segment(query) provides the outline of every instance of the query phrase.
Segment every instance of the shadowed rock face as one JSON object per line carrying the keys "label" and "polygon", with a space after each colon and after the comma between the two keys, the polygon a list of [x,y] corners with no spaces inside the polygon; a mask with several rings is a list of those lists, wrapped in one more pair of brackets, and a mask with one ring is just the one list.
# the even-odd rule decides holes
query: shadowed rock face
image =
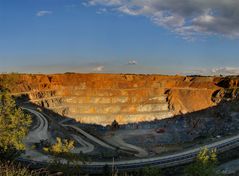
{"label": "shadowed rock face", "polygon": [[[17,86],[11,87],[11,92],[16,95],[27,94],[32,102],[36,104],[55,111],[66,116],[74,118],[78,121],[87,123],[110,124],[114,119],[121,124],[125,123],[147,121],[166,118],[182,113],[186,113],[204,109],[215,105],[211,96],[223,89],[223,84],[227,89],[238,83],[237,78],[207,77],[164,76],[158,75],[135,75],[113,74],[66,74],[44,75],[32,75],[22,74],[20,75],[14,75],[14,80]],[[13,75],[1,75],[0,78],[5,79]]]}

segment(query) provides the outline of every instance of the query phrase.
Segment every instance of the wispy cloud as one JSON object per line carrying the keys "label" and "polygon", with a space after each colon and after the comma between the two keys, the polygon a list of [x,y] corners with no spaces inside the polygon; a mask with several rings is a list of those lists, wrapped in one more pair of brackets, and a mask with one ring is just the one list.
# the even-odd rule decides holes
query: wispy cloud
{"label": "wispy cloud", "polygon": [[96,72],[102,72],[103,71],[105,67],[103,66],[95,66],[97,67],[93,68],[93,71]]}
{"label": "wispy cloud", "polygon": [[121,5],[122,4],[124,0],[88,0],[86,3],[86,4],[91,5],[95,5],[100,4],[104,5],[109,6]]}
{"label": "wispy cloud", "polygon": [[42,10],[40,12],[39,10],[36,14],[36,16],[40,17],[52,14],[52,11]]}
{"label": "wispy cloud", "polygon": [[219,35],[226,36],[232,38],[239,38],[239,1],[235,0],[169,0],[86,0],[85,3],[89,6],[94,6],[99,5],[124,14],[135,16],[141,15],[146,17],[150,19],[155,24],[168,29],[183,37],[188,38],[196,36],[206,35]]}
{"label": "wispy cloud", "polygon": [[232,67],[224,66],[226,67],[222,67],[206,68],[193,68],[190,70],[186,69],[181,71],[180,74],[187,75],[207,75],[214,76],[225,75],[223,76],[232,75],[239,75],[239,67]]}
{"label": "wispy cloud", "polygon": [[220,75],[239,75],[239,67],[220,67],[218,68],[214,68],[211,70],[212,74],[218,75],[222,74]]}
{"label": "wispy cloud", "polygon": [[137,65],[139,63],[135,60],[129,60],[128,63],[128,65]]}
{"label": "wispy cloud", "polygon": [[101,8],[95,13],[99,14],[103,14],[108,12],[109,11],[105,8]]}

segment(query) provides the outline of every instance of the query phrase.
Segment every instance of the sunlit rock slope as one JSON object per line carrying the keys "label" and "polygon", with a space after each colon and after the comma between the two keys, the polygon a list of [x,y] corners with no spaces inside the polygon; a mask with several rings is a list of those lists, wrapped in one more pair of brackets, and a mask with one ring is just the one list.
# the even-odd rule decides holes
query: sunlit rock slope
{"label": "sunlit rock slope", "polygon": [[238,85],[239,77],[209,77],[191,76],[193,77],[177,76],[147,75],[113,74],[78,74],[67,74],[39,75],[25,74],[18,74],[0,75],[0,78],[6,80],[13,80],[15,86],[10,87],[11,91],[13,95],[27,95],[30,101],[36,104],[52,110],[62,115],[76,119],[78,121],[87,123],[110,124],[113,120],[117,120],[121,124],[125,123],[145,121],[167,118],[176,115],[201,110],[216,105],[226,93],[236,94]]}

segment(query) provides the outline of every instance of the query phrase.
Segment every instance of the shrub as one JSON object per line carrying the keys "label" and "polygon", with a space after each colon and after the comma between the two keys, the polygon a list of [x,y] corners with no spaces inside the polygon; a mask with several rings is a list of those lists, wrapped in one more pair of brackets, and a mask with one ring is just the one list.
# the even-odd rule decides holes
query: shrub
{"label": "shrub", "polygon": [[48,175],[48,172],[43,170],[41,170],[33,171],[26,167],[21,166],[20,164],[16,164],[11,162],[1,162],[0,160],[0,175],[3,176],[38,176],[42,175],[40,176]]}
{"label": "shrub", "polygon": [[70,152],[74,147],[74,141],[69,140],[69,141],[65,139],[62,143],[62,139],[58,137],[56,139],[56,143],[54,144],[50,147],[49,148],[45,147],[42,149],[46,152],[49,152],[54,154],[55,155],[65,154]]}
{"label": "shrub", "polygon": [[201,150],[197,156],[196,161],[192,164],[187,167],[186,167],[185,171],[185,175],[188,176],[216,176],[218,175],[216,171],[217,157],[216,151],[215,149],[209,150],[206,148],[205,148]]}

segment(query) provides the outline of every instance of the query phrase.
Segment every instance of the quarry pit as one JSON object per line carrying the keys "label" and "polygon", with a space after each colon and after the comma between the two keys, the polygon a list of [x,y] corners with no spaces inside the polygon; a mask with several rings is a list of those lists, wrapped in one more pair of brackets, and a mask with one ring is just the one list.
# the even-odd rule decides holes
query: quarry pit
{"label": "quarry pit", "polygon": [[173,116],[197,111],[217,105],[212,100],[212,95],[217,91],[223,89],[223,87],[218,86],[222,78],[212,77],[196,77],[174,76],[148,75],[98,74],[76,74],[42,75],[26,75],[17,75],[17,87],[12,88],[12,93],[16,95],[26,95],[29,101],[35,104],[51,110],[64,116],[73,118],[82,123],[94,123],[104,125],[111,124],[114,119],[120,124],[124,124],[168,118]]}
{"label": "quarry pit", "polygon": [[[111,161],[113,157],[116,162],[132,159],[136,160],[144,158],[160,157],[209,144],[215,142],[226,140],[239,132],[239,77],[172,76],[152,75],[110,74],[80,74],[69,73],[65,74],[44,75],[40,74],[33,75],[27,74],[5,75],[1,75],[1,78],[10,79],[17,85],[10,88],[11,93],[16,99],[19,106],[32,115],[33,123],[28,136],[25,141],[28,147],[26,153],[21,157],[23,158],[41,162],[48,162],[53,158],[41,151],[45,141],[51,144],[56,141],[56,137],[74,140],[76,145],[75,149],[71,152],[81,157],[83,155],[96,162],[106,162]],[[32,145],[39,146],[34,149]]]}

